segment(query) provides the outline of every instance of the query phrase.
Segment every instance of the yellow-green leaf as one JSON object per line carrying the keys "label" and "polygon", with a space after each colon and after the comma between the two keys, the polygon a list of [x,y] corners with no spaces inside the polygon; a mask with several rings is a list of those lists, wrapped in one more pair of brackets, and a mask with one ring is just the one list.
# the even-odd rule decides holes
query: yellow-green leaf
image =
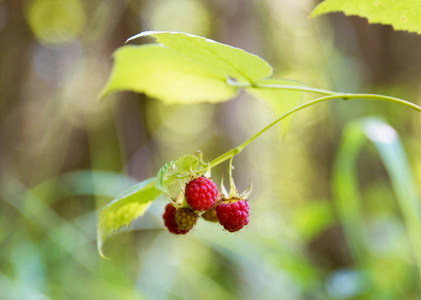
{"label": "yellow-green leaf", "polygon": [[268,63],[257,56],[240,49],[216,42],[212,40],[188,34],[172,32],[155,32],[151,31],[141,33],[132,38],[151,36],[155,37],[160,44],[154,44],[139,46],[124,46],[115,52],[115,61],[111,76],[100,97],[103,97],[114,91],[127,90],[144,93],[151,97],[160,99],[168,103],[179,103],[188,104],[202,102],[219,102],[228,100],[234,97],[239,89],[226,83],[227,78],[233,78],[237,81],[253,83],[271,75],[272,69]]}
{"label": "yellow-green leaf", "polygon": [[173,184],[176,179],[169,179],[170,176],[177,175],[184,175],[189,174],[191,167],[194,171],[198,165],[199,160],[197,156],[191,155],[186,155],[178,159],[171,161],[165,164],[159,171],[156,178],[156,188],[167,194],[168,194],[168,187]]}
{"label": "yellow-green leaf", "polygon": [[241,49],[217,42],[213,40],[189,34],[177,32],[153,31],[147,31],[131,37],[128,41],[141,37],[151,36],[157,39],[159,43],[177,51],[182,56],[199,63],[205,68],[220,74],[226,78],[227,76],[235,78],[238,81],[244,81],[252,83],[264,78],[269,77],[272,73],[272,67],[264,60],[257,56],[247,52]]}
{"label": "yellow-green leaf", "polygon": [[114,91],[129,90],[137,92],[142,92],[151,97],[160,99],[168,103],[179,103],[188,104],[200,102],[218,102],[227,100],[235,96],[238,88],[227,85],[224,77],[208,71],[195,62],[181,56],[174,50],[155,44],[151,45],[139,46],[125,46],[116,51],[114,68],[107,84],[102,93],[101,98]]}
{"label": "yellow-green leaf", "polygon": [[123,227],[126,227],[139,216],[143,215],[146,210],[149,206],[161,193],[155,186],[155,178],[150,178],[133,186],[120,195],[113,201],[104,207],[99,214],[97,233],[97,242],[98,250],[101,256],[105,257],[102,251],[102,246],[104,242],[109,236],[118,231]]}
{"label": "yellow-green leaf", "polygon": [[370,23],[375,23],[387,25],[392,25],[395,30],[400,30],[414,32],[421,34],[421,2],[418,0],[326,0],[315,8],[311,14],[311,18],[319,15],[334,12],[342,12],[346,15],[353,15],[367,18]]}

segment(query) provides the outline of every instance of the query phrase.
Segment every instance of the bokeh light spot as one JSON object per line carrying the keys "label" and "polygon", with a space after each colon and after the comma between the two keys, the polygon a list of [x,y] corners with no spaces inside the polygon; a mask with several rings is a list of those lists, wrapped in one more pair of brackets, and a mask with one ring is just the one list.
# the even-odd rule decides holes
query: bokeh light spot
{"label": "bokeh light spot", "polygon": [[210,18],[207,10],[199,1],[193,0],[164,0],[162,1],[152,1],[148,14],[145,16],[150,16],[149,21],[152,30],[157,30],[176,31],[185,32],[202,36],[208,36],[210,29]]}
{"label": "bokeh light spot", "polygon": [[367,135],[370,139],[376,142],[380,142],[386,144],[394,142],[397,138],[397,134],[395,130],[393,128],[388,125],[378,124],[374,124],[368,128]]}
{"label": "bokeh light spot", "polygon": [[58,44],[68,42],[75,40],[82,31],[83,28],[86,21],[86,13],[83,6],[79,0],[34,0],[29,7],[27,18],[31,29],[40,41],[50,44]]}

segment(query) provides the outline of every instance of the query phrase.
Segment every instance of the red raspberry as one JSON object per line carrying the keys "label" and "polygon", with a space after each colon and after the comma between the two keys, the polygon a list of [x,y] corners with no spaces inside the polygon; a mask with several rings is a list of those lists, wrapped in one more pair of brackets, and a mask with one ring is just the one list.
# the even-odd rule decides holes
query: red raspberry
{"label": "red raspberry", "polygon": [[190,230],[184,230],[180,229],[175,219],[175,214],[176,208],[170,203],[168,203],[165,207],[165,211],[163,215],[163,218],[165,225],[171,233],[176,234],[185,234]]}
{"label": "red raspberry", "polygon": [[197,215],[194,211],[189,208],[177,208],[175,212],[175,220],[178,225],[179,228],[183,230],[189,230],[193,228],[193,227],[196,223],[197,219]]}
{"label": "red raspberry", "polygon": [[213,207],[215,203],[218,194],[218,190],[216,184],[212,180],[205,177],[199,177],[189,181],[186,186],[185,190],[185,194],[187,202],[193,210],[206,211]]}
{"label": "red raspberry", "polygon": [[243,200],[232,202],[223,202],[219,204],[216,208],[216,213],[220,223],[225,229],[231,232],[234,232],[239,230],[249,223],[249,206],[247,202]]}

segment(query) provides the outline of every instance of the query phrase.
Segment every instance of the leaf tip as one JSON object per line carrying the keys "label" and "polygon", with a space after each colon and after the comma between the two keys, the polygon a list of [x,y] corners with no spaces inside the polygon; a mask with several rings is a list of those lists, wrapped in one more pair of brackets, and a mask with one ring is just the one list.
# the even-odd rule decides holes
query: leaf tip
{"label": "leaf tip", "polygon": [[[325,11],[326,1],[322,1],[324,2],[319,3],[311,12],[307,19],[311,19],[321,15],[324,14],[328,13]],[[339,11],[341,10],[336,10]]]}
{"label": "leaf tip", "polygon": [[104,255],[102,247],[103,245],[103,241],[104,241],[102,233],[101,233],[99,228],[98,227],[97,236],[97,249],[99,254],[103,259],[108,260],[112,260],[108,257]]}
{"label": "leaf tip", "polygon": [[98,95],[97,97],[97,101],[99,102],[103,102],[107,96],[108,96],[110,92],[108,88],[108,85],[106,85],[101,91]]}
{"label": "leaf tip", "polygon": [[142,32],[141,32],[137,34],[132,36],[125,41],[125,45],[126,44],[131,41],[138,38],[148,36],[152,36],[157,33],[161,33],[157,31],[144,31]]}
{"label": "leaf tip", "polygon": [[311,15],[308,15],[307,19],[309,20],[314,18],[320,15],[321,13],[318,12],[318,6],[316,6],[314,10],[309,14]]}
{"label": "leaf tip", "polygon": [[107,260],[111,260],[112,259],[104,255],[101,249],[98,249],[99,254],[103,259]]}

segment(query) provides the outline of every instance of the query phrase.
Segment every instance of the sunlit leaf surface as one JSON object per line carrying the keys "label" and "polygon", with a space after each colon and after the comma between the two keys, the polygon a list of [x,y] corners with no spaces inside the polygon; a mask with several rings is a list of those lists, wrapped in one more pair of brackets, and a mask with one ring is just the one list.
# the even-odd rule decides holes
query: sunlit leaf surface
{"label": "sunlit leaf surface", "polygon": [[156,184],[156,188],[163,192],[168,193],[168,187],[177,179],[166,179],[170,176],[180,174],[188,174],[191,167],[193,171],[197,167],[198,163],[198,157],[191,155],[185,155],[185,156],[167,163],[161,168],[157,175]]}
{"label": "sunlit leaf surface", "polygon": [[421,34],[421,4],[419,0],[401,0],[397,1],[393,0],[326,0],[317,6],[311,14],[312,18],[319,15],[334,12],[342,12],[346,15],[358,16],[367,18],[369,23],[375,23],[387,25],[392,25],[395,30],[414,32]]}
{"label": "sunlit leaf surface", "polygon": [[151,97],[157,98],[168,103],[182,103],[187,104],[201,102],[217,102],[229,100],[236,95],[238,88],[231,86],[226,83],[227,78],[231,77],[239,81],[251,83],[271,75],[272,69],[268,63],[257,56],[240,49],[219,43],[209,39],[188,34],[169,32],[144,32],[131,38],[130,40],[139,37],[154,36],[160,44],[137,46],[124,46],[115,52],[115,64],[109,80],[102,93],[102,98],[113,91],[124,90],[130,90],[144,93]]}

